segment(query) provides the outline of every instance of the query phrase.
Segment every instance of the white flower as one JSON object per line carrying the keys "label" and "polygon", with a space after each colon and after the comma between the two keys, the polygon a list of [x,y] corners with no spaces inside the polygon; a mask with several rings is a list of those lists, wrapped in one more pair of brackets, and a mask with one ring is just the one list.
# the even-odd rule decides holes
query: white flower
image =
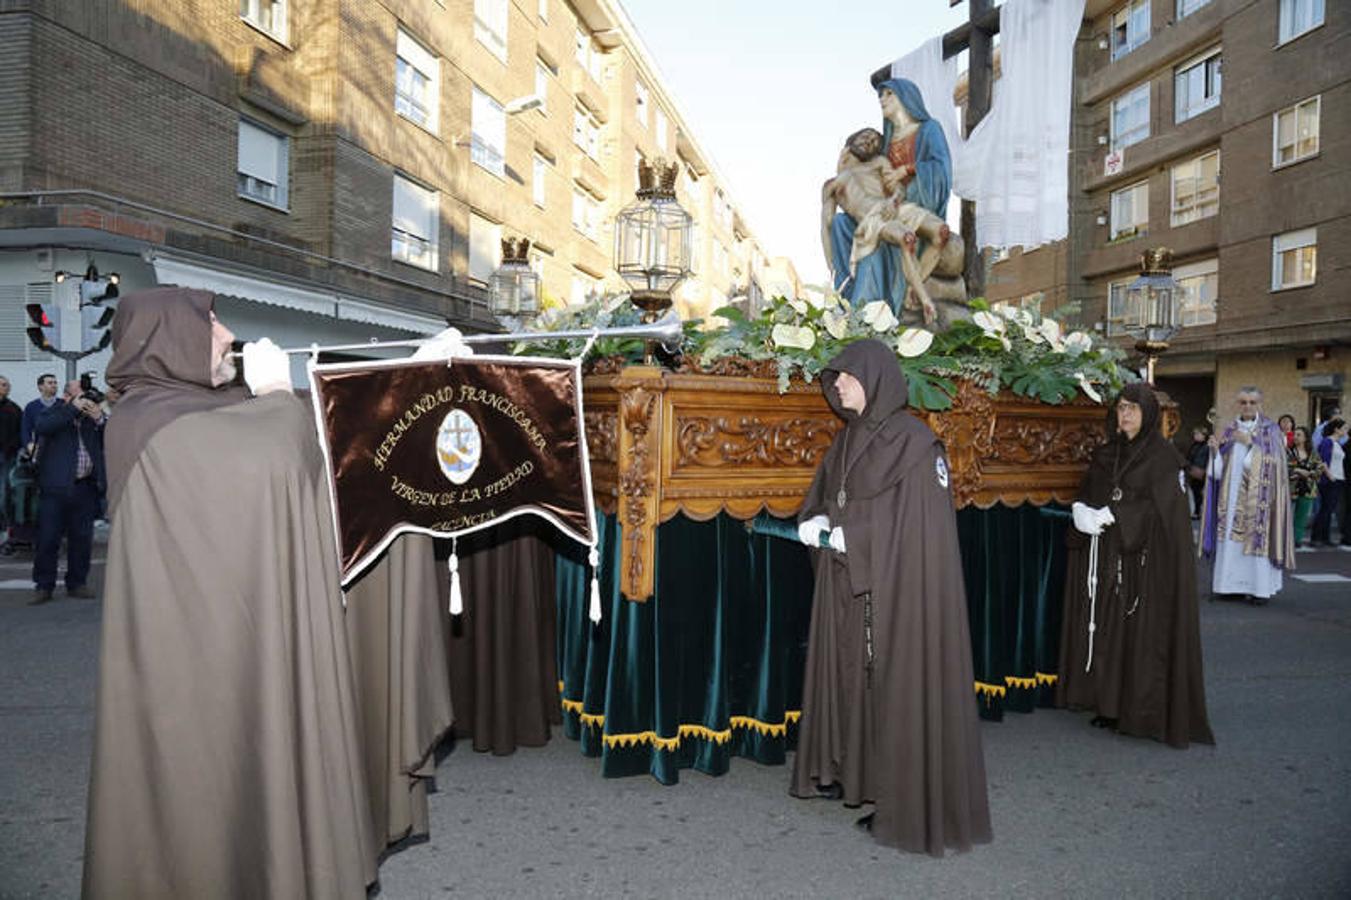
{"label": "white flower", "polygon": [[1102,403],[1102,397],[1094,387],[1088,380],[1083,372],[1075,372],[1075,377],[1081,390],[1091,399],[1095,402]]}
{"label": "white flower", "polygon": [[1039,332],[1054,351],[1061,352],[1065,348],[1060,325],[1055,319],[1044,318],[1038,327]]}
{"label": "white flower", "polygon": [[776,347],[783,348],[795,348],[809,351],[816,343],[816,333],[808,326],[795,326],[784,324],[776,324],[772,330],[771,335],[772,340]]}
{"label": "white flower", "polygon": [[797,298],[789,298],[787,302],[799,315],[806,315],[809,311],[809,304],[804,300]]}
{"label": "white flower", "polygon": [[1085,332],[1080,330],[1071,333],[1064,339],[1064,352],[1071,356],[1078,356],[1092,348],[1092,338]]}
{"label": "white flower", "polygon": [[835,309],[827,309],[822,316],[824,326],[830,335],[840,341],[846,336],[848,329],[848,313]]}
{"label": "white flower", "polygon": [[872,327],[875,332],[882,333],[896,326],[900,322],[893,313],[888,303],[883,300],[876,300],[865,305],[862,309],[862,314],[864,322]]}
{"label": "white flower", "polygon": [[824,306],[826,309],[837,308],[843,311],[846,315],[852,310],[849,302],[846,298],[839,294],[834,292],[829,292],[824,295]]}
{"label": "white flower", "polygon": [[1028,324],[1022,324],[1021,327],[1025,338],[1032,344],[1041,344],[1043,341],[1043,335],[1038,329]]}
{"label": "white flower", "polygon": [[1002,333],[1005,328],[1004,322],[991,313],[983,310],[975,312],[972,316],[972,321],[988,335],[991,336]]}
{"label": "white flower", "polygon": [[921,328],[912,327],[904,330],[897,340],[897,352],[904,357],[915,357],[923,354],[928,350],[934,339],[933,333]]}
{"label": "white flower", "polygon": [[1006,302],[995,303],[992,309],[1003,318],[1009,321],[1029,328],[1033,322],[1031,314],[1024,308],[1014,306]]}
{"label": "white flower", "polygon": [[997,338],[1006,351],[1011,349],[1011,343],[1005,334],[1005,323],[1003,319],[987,311],[978,311],[972,315],[972,320],[984,333],[988,337]]}

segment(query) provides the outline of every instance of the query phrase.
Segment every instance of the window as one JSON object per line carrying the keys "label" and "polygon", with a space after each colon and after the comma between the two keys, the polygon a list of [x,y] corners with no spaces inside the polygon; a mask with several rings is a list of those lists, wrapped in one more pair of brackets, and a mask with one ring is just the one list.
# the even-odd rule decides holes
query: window
{"label": "window", "polygon": [[439,195],[436,191],[430,190],[403,176],[396,173],[393,180],[392,259],[434,271],[438,268]]}
{"label": "window", "polygon": [[1279,42],[1284,43],[1311,30],[1324,23],[1324,0],[1281,0],[1279,16]]}
{"label": "window", "polygon": [[538,0],[538,17],[541,22],[548,22],[549,0]]}
{"label": "window", "polygon": [[547,105],[548,89],[552,72],[550,68],[541,60],[537,60],[535,79],[535,95],[540,98],[541,104],[538,108],[543,113],[547,113]]}
{"label": "window", "polygon": [[1177,18],[1180,19],[1189,15],[1209,4],[1210,0],[1177,0]]}
{"label": "window", "polygon": [[732,226],[732,211],[724,193],[721,189],[716,189],[714,193],[714,211],[716,220],[724,229],[731,230]]}
{"label": "window", "polygon": [[396,54],[396,76],[395,109],[398,114],[417,123],[432,132],[437,130],[439,87],[439,60],[400,28],[397,35]]}
{"label": "window", "polygon": [[591,159],[599,161],[600,129],[600,124],[591,113],[580,107],[575,108],[573,140],[576,146],[583,150]]}
{"label": "window", "polygon": [[1127,290],[1132,280],[1124,280],[1109,284],[1107,320],[1107,333],[1108,337],[1126,334],[1125,323],[1127,312]]}
{"label": "window", "polygon": [[668,120],[664,111],[659,106],[655,110],[655,124],[654,128],[655,132],[657,146],[663,153],[668,152]]}
{"label": "window", "polygon": [[702,205],[697,176],[693,172],[688,166],[681,165],[679,180],[692,210],[700,209]]}
{"label": "window", "polygon": [[1273,119],[1273,167],[1294,163],[1318,155],[1320,143],[1320,117],[1321,97],[1317,96],[1275,113]]}
{"label": "window", "polygon": [[1219,182],[1220,152],[1216,150],[1173,167],[1171,171],[1171,210],[1170,223],[1174,228],[1217,214],[1219,202]]}
{"label": "window", "polygon": [[578,65],[588,72],[598,84],[602,79],[602,71],[601,54],[594,46],[590,36],[587,32],[579,29],[576,33],[575,44],[575,58]]}
{"label": "window", "polygon": [[502,230],[501,226],[471,212],[469,224],[469,279],[484,284],[490,284],[493,273],[499,266]]}
{"label": "window", "polygon": [[635,191],[641,183],[641,169],[646,160],[641,151],[635,150]]}
{"label": "window", "polygon": [[1111,124],[1111,146],[1115,150],[1130,146],[1150,136],[1150,86],[1147,81],[1112,101]]}
{"label": "window", "polygon": [[1111,222],[1110,239],[1115,240],[1119,238],[1132,237],[1146,234],[1148,230],[1148,182],[1141,182],[1111,193]]}
{"label": "window", "polygon": [[574,271],[572,278],[570,301],[573,305],[582,305],[601,295],[600,280],[580,272]]}
{"label": "window", "polygon": [[1216,323],[1216,315],[1218,291],[1218,259],[1211,259],[1202,262],[1176,267],[1172,274],[1179,287],[1178,298],[1179,323],[1184,327]]}
{"label": "window", "polygon": [[240,0],[240,15],[242,19],[283,43],[287,42],[288,32],[287,0]]}
{"label": "window", "polygon": [[648,128],[650,97],[649,88],[640,80],[635,82],[635,115],[640,126],[644,128]]}
{"label": "window", "polygon": [[1180,123],[1219,105],[1221,93],[1221,76],[1222,62],[1221,49],[1217,47],[1177,69],[1175,76],[1175,122]]}
{"label": "window", "polygon": [[1121,8],[1113,15],[1111,37],[1112,60],[1116,60],[1124,56],[1148,41],[1150,36],[1151,16],[1150,0],[1134,0]]}
{"label": "window", "polygon": [[1317,232],[1316,227],[1277,235],[1273,239],[1272,278],[1272,291],[1311,285],[1316,281]]}
{"label": "window", "polygon": [[505,63],[507,59],[508,14],[509,8],[508,0],[474,0],[474,34],[477,41],[483,45],[500,60]]}
{"label": "window", "polygon": [[572,224],[575,229],[592,240],[597,240],[599,227],[600,213],[599,203],[590,193],[578,187],[574,187],[573,194],[572,217]]}
{"label": "window", "polygon": [[703,271],[702,261],[703,253],[703,227],[700,221],[691,221],[690,232],[690,269],[692,274]]}
{"label": "window", "polygon": [[532,177],[532,193],[533,201],[539,208],[544,208],[546,204],[546,180],[549,167],[548,160],[536,153],[533,158]]}
{"label": "window", "polygon": [[502,105],[475,85],[472,90],[471,123],[471,158],[474,163],[500,177],[504,177],[505,130],[506,118]]}
{"label": "window", "polygon": [[237,189],[239,196],[284,210],[288,202],[288,141],[286,137],[245,119],[240,119],[238,131]]}

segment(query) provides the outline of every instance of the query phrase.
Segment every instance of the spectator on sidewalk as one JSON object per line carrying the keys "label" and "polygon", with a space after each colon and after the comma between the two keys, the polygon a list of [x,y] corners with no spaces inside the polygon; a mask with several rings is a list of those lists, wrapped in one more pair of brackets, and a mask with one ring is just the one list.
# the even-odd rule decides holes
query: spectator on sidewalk
{"label": "spectator on sidewalk", "polygon": [[1339,505],[1344,489],[1346,468],[1344,444],[1348,430],[1346,421],[1339,416],[1325,423],[1323,439],[1318,447],[1318,454],[1326,468],[1318,483],[1319,508],[1313,524],[1311,539],[1314,545],[1331,543],[1331,523],[1334,513],[1338,514],[1338,523],[1344,543],[1348,538],[1348,529],[1344,514],[1339,513]]}
{"label": "spectator on sidewalk", "polygon": [[1314,502],[1318,495],[1318,484],[1324,466],[1310,439],[1309,430],[1303,426],[1297,426],[1294,431],[1293,443],[1288,451],[1288,468],[1293,506],[1293,527],[1296,547],[1308,547],[1307,528]]}
{"label": "spectator on sidewalk", "polygon": [[37,465],[39,494],[33,576],[35,591],[33,605],[51,601],[55,587],[62,538],[68,546],[65,584],[68,597],[93,598],[93,590],[88,584],[94,524],[106,486],[103,450],[104,417],[100,406],[82,394],[78,379],[67,383],[63,396],[38,416],[33,431],[40,445]]}
{"label": "spectator on sidewalk", "polygon": [[23,410],[10,397],[11,385],[7,377],[0,376],[0,527],[7,526],[12,520],[10,504],[9,476],[21,445],[21,437]]}
{"label": "spectator on sidewalk", "polygon": [[1202,509],[1206,479],[1206,472],[1209,461],[1210,448],[1207,442],[1209,434],[1204,426],[1198,426],[1193,429],[1193,441],[1186,454],[1186,472],[1192,498],[1191,515],[1192,520],[1199,519]]}
{"label": "spectator on sidewalk", "polygon": [[57,400],[58,383],[55,374],[45,373],[38,377],[36,384],[39,392],[39,397],[28,403],[24,408],[22,417],[20,439],[21,446],[29,449],[31,454],[34,450],[34,427],[39,415],[53,405]]}

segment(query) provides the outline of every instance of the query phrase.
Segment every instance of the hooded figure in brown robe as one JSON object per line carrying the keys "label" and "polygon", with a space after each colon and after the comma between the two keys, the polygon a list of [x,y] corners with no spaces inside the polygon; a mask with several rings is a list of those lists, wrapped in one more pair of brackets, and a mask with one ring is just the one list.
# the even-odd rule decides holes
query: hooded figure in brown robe
{"label": "hooded figure in brown robe", "polygon": [[1056,704],[1097,713],[1091,723],[1130,735],[1150,737],[1183,749],[1193,742],[1214,744],[1206,713],[1195,577],[1195,558],[1183,457],[1159,431],[1160,407],[1153,391],[1145,384],[1128,385],[1108,415],[1108,442],[1095,452],[1075,503],[1075,526],[1067,530],[1068,555]]}
{"label": "hooded figure in brown robe", "polygon": [[106,378],[122,395],[106,430],[112,527],[108,549],[96,718],[84,862],[84,896],[104,898],[360,898],[374,878],[377,846],[372,834],[329,500],[311,413],[286,387],[253,398],[227,385],[220,366],[232,336],[214,320],[212,294],[202,291],[157,289],[123,298],[113,326],[114,353]]}
{"label": "hooded figure in brown robe", "polygon": [[390,844],[429,833],[428,792],[435,774],[435,750],[452,723],[452,711],[446,643],[446,606],[442,598],[450,573],[434,559],[434,539],[410,532],[397,538],[378,561],[347,589],[346,623],[357,694],[361,738],[371,816],[379,843]]}
{"label": "hooded figure in brown robe", "polygon": [[[798,797],[841,796],[847,805],[876,803],[875,813],[860,820],[879,843],[942,857],[947,847],[963,851],[992,837],[976,701],[963,576],[947,463],[942,445],[928,427],[905,410],[909,389],[892,350],[875,339],[850,344],[821,375],[824,396],[846,423],[820,465],[799,515],[806,542],[831,546],[814,551],[816,576],[800,727],[791,792]],[[819,515],[829,520],[814,541],[807,535]]]}

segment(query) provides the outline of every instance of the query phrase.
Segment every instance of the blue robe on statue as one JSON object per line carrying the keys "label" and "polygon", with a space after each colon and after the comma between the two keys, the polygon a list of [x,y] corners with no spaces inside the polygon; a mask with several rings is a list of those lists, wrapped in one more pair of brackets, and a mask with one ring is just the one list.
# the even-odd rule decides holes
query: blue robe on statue
{"label": "blue robe on statue", "polygon": [[[899,318],[907,288],[902,270],[900,248],[882,241],[873,253],[859,261],[853,279],[849,275],[849,263],[857,221],[842,210],[833,219],[830,233],[835,290],[855,304],[885,299]],[[951,160],[948,145],[941,126],[929,116],[918,88],[908,79],[893,79],[881,83],[877,90],[889,89],[894,93],[909,116],[920,123],[915,144],[915,173],[906,190],[906,199],[944,218],[951,189]],[[894,127],[889,120],[883,124],[883,153],[891,146]],[[916,252],[924,250],[922,242]]]}

